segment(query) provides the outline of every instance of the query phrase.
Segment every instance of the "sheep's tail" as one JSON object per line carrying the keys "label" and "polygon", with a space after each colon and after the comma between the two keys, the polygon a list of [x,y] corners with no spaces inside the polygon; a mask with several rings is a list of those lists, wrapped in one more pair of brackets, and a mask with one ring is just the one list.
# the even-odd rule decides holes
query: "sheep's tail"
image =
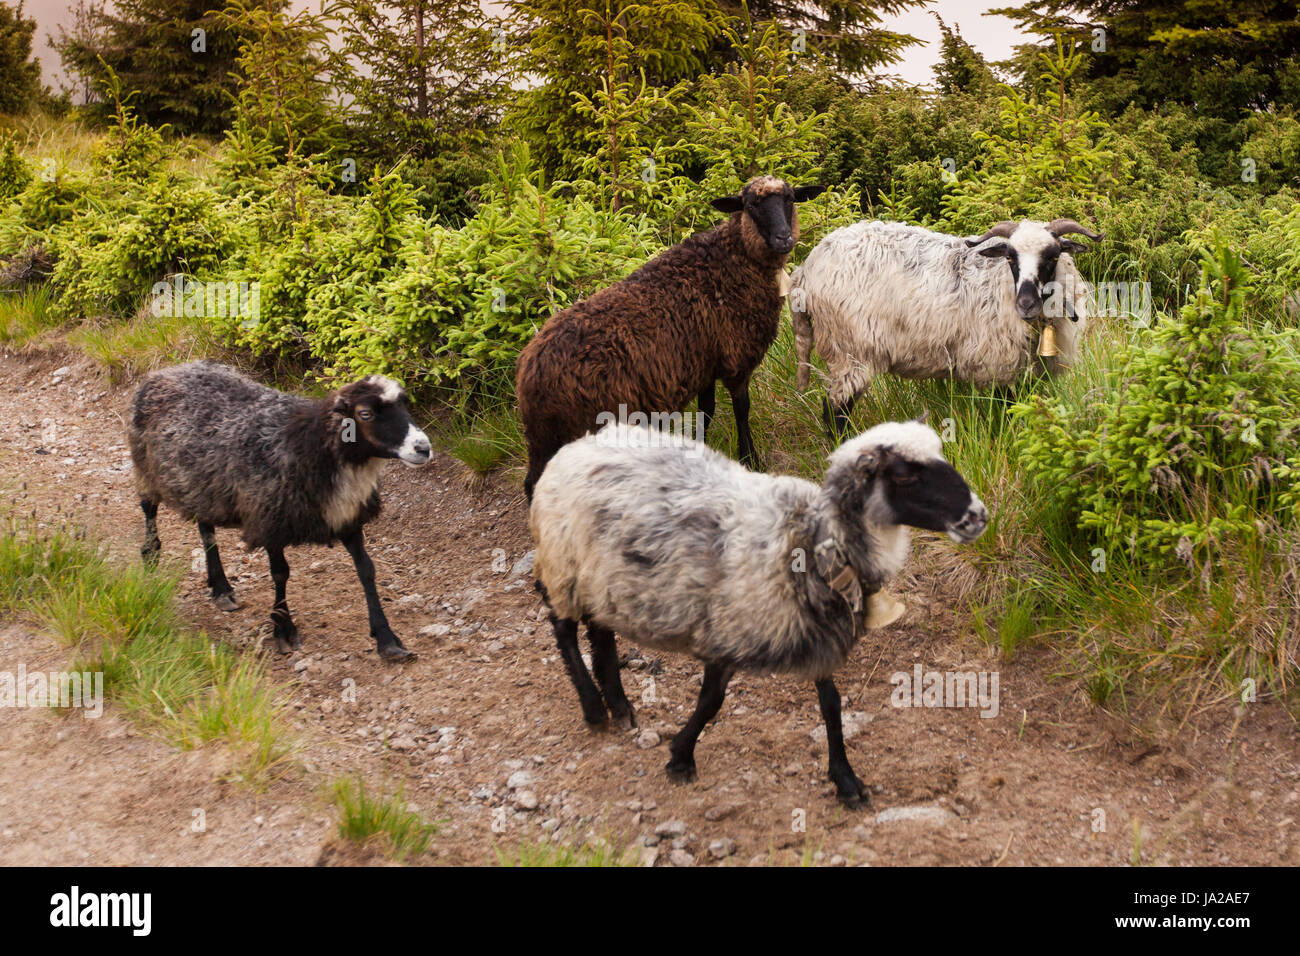
{"label": "sheep's tail", "polygon": [[797,388],[801,391],[808,389],[811,370],[810,357],[813,341],[813,329],[805,290],[800,285],[801,269],[796,269],[792,277],[792,294],[790,300],[790,308],[795,342],[797,362]]}

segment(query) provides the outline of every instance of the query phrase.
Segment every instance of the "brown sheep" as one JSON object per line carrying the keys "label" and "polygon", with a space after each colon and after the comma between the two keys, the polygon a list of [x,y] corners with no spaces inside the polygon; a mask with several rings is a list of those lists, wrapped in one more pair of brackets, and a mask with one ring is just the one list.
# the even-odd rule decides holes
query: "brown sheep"
{"label": "brown sheep", "polygon": [[516,372],[517,397],[530,458],[524,489],[529,496],[548,461],[563,445],[598,427],[600,413],[670,413],[680,411],[692,397],[697,397],[704,432],[715,409],[715,382],[720,379],[731,395],[737,426],[740,457],[750,468],[760,468],[749,428],[749,379],[776,335],[783,298],[789,284],[783,269],[799,235],[796,204],[822,193],[822,185],[793,188],[775,176],[760,176],[750,181],[739,194],[714,200],[711,205],[731,218],[668,249],[619,282],[555,314],[520,354]]}

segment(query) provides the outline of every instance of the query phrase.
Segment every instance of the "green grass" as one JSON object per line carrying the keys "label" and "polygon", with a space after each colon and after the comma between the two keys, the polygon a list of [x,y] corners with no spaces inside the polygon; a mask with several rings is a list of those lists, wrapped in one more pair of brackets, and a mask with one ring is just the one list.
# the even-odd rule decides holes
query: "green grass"
{"label": "green grass", "polygon": [[593,843],[583,842],[572,844],[555,843],[544,840],[527,840],[520,843],[513,851],[507,852],[498,847],[496,853],[500,865],[511,867],[533,867],[544,868],[567,867],[630,867],[637,864],[628,849],[605,840],[599,840]]}
{"label": "green grass", "polygon": [[149,308],[141,308],[135,316],[122,322],[84,323],[68,334],[68,342],[85,353],[109,374],[110,380],[120,384],[134,379],[154,369],[199,358],[220,356],[223,351],[210,328],[203,319],[183,316],[156,316]]}
{"label": "green grass", "polygon": [[479,413],[470,415],[459,411],[448,414],[445,419],[432,425],[433,440],[438,448],[465,464],[475,475],[484,476],[505,465],[522,465],[526,459],[526,449],[521,424],[513,403],[500,402]]}
{"label": "green grass", "polygon": [[183,626],[175,603],[181,573],[174,565],[152,570],[137,562],[118,564],[81,534],[67,529],[40,530],[9,520],[0,536],[0,610],[42,626],[74,652],[73,669],[103,673],[106,698],[121,706],[139,724],[175,746],[187,749],[218,742],[234,755],[231,777],[260,789],[289,771],[297,745],[287,728],[281,691],[267,676],[265,665],[250,654],[241,655]]}
{"label": "green grass", "polygon": [[339,820],[338,831],[343,838],[359,844],[376,842],[384,853],[399,861],[405,861],[426,853],[439,829],[437,824],[428,822],[415,810],[409,806],[401,789],[388,793],[368,792],[364,781],[358,778],[337,781],[332,789]]}
{"label": "green grass", "polygon": [[0,344],[22,346],[30,343],[47,333],[61,328],[65,323],[54,315],[53,299],[47,285],[38,285],[22,290],[0,290]]}

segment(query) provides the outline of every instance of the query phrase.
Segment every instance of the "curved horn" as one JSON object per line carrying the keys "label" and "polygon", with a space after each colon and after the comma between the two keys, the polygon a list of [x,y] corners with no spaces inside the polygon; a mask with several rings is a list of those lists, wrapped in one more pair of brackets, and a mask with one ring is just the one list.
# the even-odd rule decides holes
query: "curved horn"
{"label": "curved horn", "polygon": [[1018,222],[1008,221],[1003,221],[998,223],[991,228],[983,235],[977,239],[970,240],[966,240],[968,247],[975,247],[996,236],[1008,239],[1018,226]]}
{"label": "curved horn", "polygon": [[1102,239],[1102,234],[1093,232],[1072,219],[1057,219],[1046,225],[1047,230],[1058,238],[1065,234],[1081,234],[1092,240]]}

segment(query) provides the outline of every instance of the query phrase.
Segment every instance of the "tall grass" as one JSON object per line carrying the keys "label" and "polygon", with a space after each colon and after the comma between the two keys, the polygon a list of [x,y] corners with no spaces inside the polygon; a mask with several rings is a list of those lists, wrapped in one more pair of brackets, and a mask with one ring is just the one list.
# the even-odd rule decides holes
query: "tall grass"
{"label": "tall grass", "polygon": [[47,285],[37,285],[21,290],[0,290],[0,344],[19,346],[27,345],[45,334],[61,328],[64,324],[54,313],[52,296]]}

